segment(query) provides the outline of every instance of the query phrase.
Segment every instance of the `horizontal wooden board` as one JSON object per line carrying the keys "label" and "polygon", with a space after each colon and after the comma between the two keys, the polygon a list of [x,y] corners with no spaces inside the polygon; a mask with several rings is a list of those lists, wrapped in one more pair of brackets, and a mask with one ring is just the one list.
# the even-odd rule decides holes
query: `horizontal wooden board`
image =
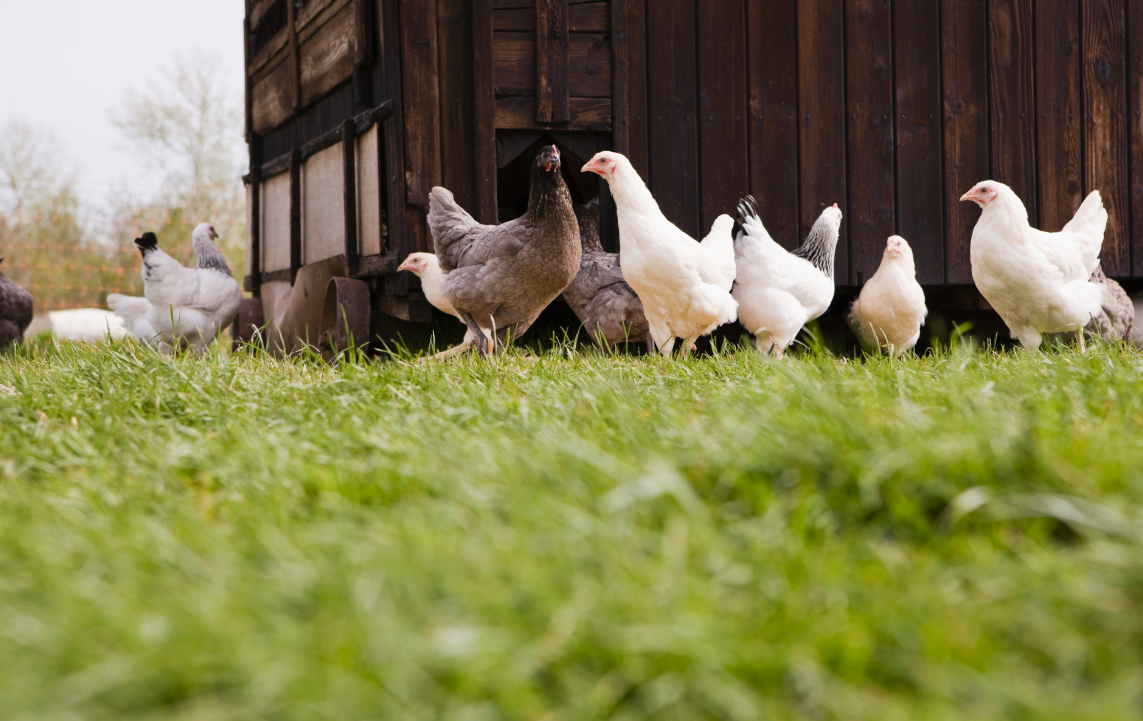
{"label": "horizontal wooden board", "polygon": [[355,31],[355,15],[353,7],[347,4],[307,40],[300,45],[300,71],[303,104],[309,104],[350,77],[353,72]]}
{"label": "horizontal wooden board", "polygon": [[[569,31],[573,33],[608,33],[610,29],[610,5],[606,2],[590,2],[582,4],[569,6]],[[535,7],[494,10],[493,23],[494,30],[503,31],[535,32]]]}
{"label": "horizontal wooden board", "polygon": [[[300,35],[306,35],[313,32],[310,25],[317,21],[319,25],[327,20],[329,16],[338,12],[352,0],[311,0],[305,6],[297,9],[296,27]],[[327,17],[320,17],[324,13]]]}
{"label": "horizontal wooden board", "polygon": [[[576,130],[607,131],[611,130],[611,100],[606,98],[592,98],[572,97],[570,100],[571,122],[556,126],[562,130]],[[537,100],[533,97],[507,97],[495,99],[495,127],[499,129],[531,129],[539,127],[535,120]]]}
{"label": "horizontal wooden board", "polygon": [[251,96],[254,131],[261,134],[277,126],[290,117],[293,111],[293,82],[292,65],[284,55],[282,61],[253,86]]}
{"label": "horizontal wooden board", "polygon": [[[496,95],[501,97],[510,96],[532,96],[536,95],[535,34],[514,32],[495,32],[493,42]],[[575,34],[569,37],[570,93],[573,97],[588,98],[605,98],[611,96],[611,52],[610,39],[605,35]]]}

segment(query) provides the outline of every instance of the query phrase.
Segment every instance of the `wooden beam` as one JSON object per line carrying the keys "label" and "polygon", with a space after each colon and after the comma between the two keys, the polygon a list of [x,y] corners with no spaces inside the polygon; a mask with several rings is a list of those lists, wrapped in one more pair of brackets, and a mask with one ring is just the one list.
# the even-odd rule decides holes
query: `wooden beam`
{"label": "wooden beam", "polygon": [[295,282],[298,270],[302,267],[302,207],[301,184],[302,154],[300,149],[296,148],[292,152],[290,158],[290,192],[289,215],[290,241],[290,272],[289,276],[291,285]]}
{"label": "wooden beam", "polygon": [[356,176],[356,139],[353,119],[346,119],[342,125],[344,172],[343,195],[345,256],[347,275],[352,276],[357,273],[359,254],[357,215]]}
{"label": "wooden beam", "polygon": [[373,19],[373,0],[354,0],[355,4],[355,66],[359,68],[367,68],[373,65],[374,59],[374,41],[375,31]]}
{"label": "wooden beam", "polygon": [[291,63],[291,78],[293,85],[293,108],[296,113],[302,107],[301,73],[300,55],[296,19],[296,3],[292,0],[286,0],[288,11],[288,29],[290,57],[287,62]]}
{"label": "wooden beam", "polygon": [[496,154],[495,117],[496,108],[494,80],[493,41],[493,12],[489,0],[473,0],[474,74],[475,167],[476,179],[477,218],[484,223],[497,223]]}
{"label": "wooden beam", "polygon": [[261,274],[261,206],[260,200],[261,188],[260,172],[257,164],[253,164],[253,152],[252,155],[252,168],[250,173],[251,191],[251,226],[249,230],[249,246],[251,271],[246,289],[258,297],[262,281]]}
{"label": "wooden beam", "polygon": [[570,96],[570,71],[568,45],[568,0],[536,0],[536,48],[537,94],[538,98],[536,119],[539,124],[559,124],[571,121]]}

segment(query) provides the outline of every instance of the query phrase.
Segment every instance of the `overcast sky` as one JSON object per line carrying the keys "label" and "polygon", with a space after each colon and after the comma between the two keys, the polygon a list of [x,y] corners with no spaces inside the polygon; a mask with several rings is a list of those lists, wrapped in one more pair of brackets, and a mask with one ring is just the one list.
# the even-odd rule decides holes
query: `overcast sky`
{"label": "overcast sky", "polygon": [[61,142],[63,152],[79,171],[82,195],[93,203],[106,196],[111,185],[126,179],[140,196],[159,184],[159,177],[139,158],[126,150],[121,134],[110,122],[110,113],[129,88],[143,89],[161,65],[170,65],[176,55],[197,49],[221,55],[240,100],[242,91],[244,3],[233,0],[0,0],[0,126],[18,118],[52,130]]}

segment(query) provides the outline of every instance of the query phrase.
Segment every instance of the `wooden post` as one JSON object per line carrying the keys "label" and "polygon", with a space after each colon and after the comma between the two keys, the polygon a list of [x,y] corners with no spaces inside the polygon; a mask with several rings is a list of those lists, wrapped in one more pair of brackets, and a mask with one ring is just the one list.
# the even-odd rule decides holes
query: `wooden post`
{"label": "wooden post", "polygon": [[537,79],[537,122],[544,125],[570,122],[570,73],[568,43],[568,0],[536,0],[536,57]]}
{"label": "wooden post", "polygon": [[302,208],[301,185],[301,177],[302,155],[300,148],[296,148],[291,152],[290,163],[290,197],[289,212],[290,234],[290,284],[294,284],[298,271],[302,265],[302,237],[301,212]]}
{"label": "wooden post", "polygon": [[298,41],[296,21],[296,2],[292,0],[287,0],[289,45],[290,50],[291,78],[293,85],[293,108],[296,113],[302,106],[299,45]]}
{"label": "wooden post", "polygon": [[482,223],[497,223],[496,173],[497,169],[495,127],[495,98],[493,52],[493,18],[491,4],[488,0],[473,0],[474,67],[474,94],[476,187],[477,215]]}
{"label": "wooden post", "polygon": [[351,277],[357,273],[359,257],[357,215],[355,152],[356,154],[355,124],[353,118],[344,120],[342,137],[344,168],[344,232],[346,272]]}

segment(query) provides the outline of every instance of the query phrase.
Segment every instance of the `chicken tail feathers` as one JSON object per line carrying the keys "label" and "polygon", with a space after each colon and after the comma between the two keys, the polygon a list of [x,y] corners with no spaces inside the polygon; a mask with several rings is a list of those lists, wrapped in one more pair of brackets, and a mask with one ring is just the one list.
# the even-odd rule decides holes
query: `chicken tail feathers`
{"label": "chicken tail feathers", "polygon": [[1083,260],[1087,269],[1088,273],[1093,273],[1098,265],[1098,260],[1108,220],[1108,214],[1103,204],[1099,191],[1095,190],[1090,193],[1081,205],[1072,220],[1065,225],[1062,232],[1073,235],[1083,250]]}
{"label": "chicken tail feathers", "polygon": [[767,240],[774,244],[774,241],[760,219],[757,202],[752,195],[748,195],[739,202],[738,211],[739,223],[743,229],[736,240],[737,245],[744,235],[755,240]]}
{"label": "chicken tail feathers", "polygon": [[150,252],[158,250],[157,236],[153,232],[147,231],[140,237],[135,239],[134,243],[137,248],[144,257]]}
{"label": "chicken tail feathers", "polygon": [[427,221],[434,244],[434,249],[443,270],[448,271],[454,270],[459,259],[475,238],[493,227],[480,224],[466,211],[455,202],[453,193],[440,186],[433,188],[429,195],[429,210]]}
{"label": "chicken tail feathers", "polygon": [[127,327],[133,327],[136,321],[148,312],[151,303],[145,298],[135,297],[112,293],[107,296],[107,307],[126,322]]}

